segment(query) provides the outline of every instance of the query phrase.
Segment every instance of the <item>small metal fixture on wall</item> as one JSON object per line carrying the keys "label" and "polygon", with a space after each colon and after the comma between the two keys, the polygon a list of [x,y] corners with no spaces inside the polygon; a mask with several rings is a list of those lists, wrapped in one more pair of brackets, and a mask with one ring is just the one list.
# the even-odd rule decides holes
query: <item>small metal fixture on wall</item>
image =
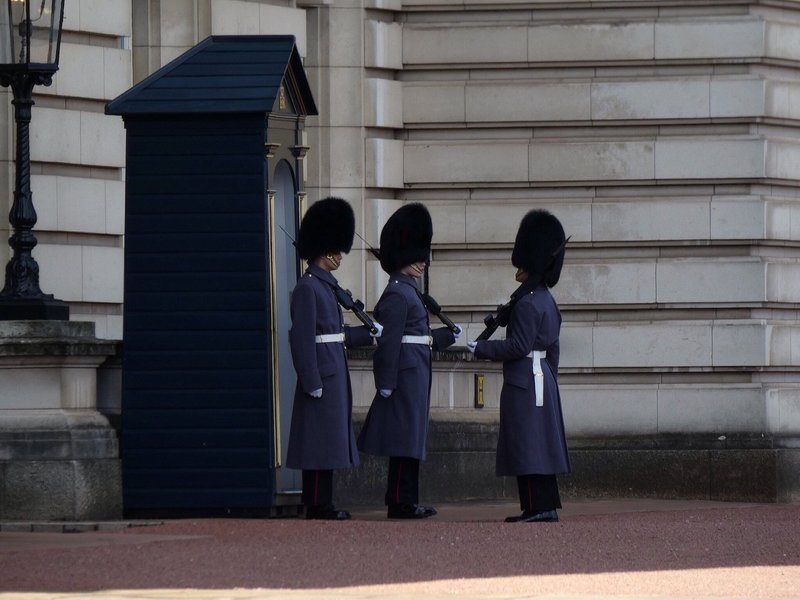
{"label": "small metal fixture on wall", "polygon": [[14,253],[5,270],[5,285],[0,294],[0,320],[69,320],[69,310],[66,303],[42,292],[39,286],[39,267],[31,253],[37,242],[33,229],[38,217],[33,205],[30,183],[30,148],[29,129],[31,117],[33,87],[37,85],[49,86],[58,67],[65,0],[0,0],[0,85],[11,88],[13,94],[14,116],[16,124],[16,149],[15,156],[16,172],[14,198],[8,220],[14,231],[8,242]]}
{"label": "small metal fixture on wall", "polygon": [[474,408],[484,408],[485,404],[484,394],[485,378],[484,374],[474,374]]}

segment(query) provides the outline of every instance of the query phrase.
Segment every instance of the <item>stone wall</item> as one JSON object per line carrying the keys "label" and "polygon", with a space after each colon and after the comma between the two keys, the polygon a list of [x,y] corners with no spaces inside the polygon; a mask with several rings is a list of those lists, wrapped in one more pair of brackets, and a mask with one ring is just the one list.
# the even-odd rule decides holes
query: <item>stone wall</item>
{"label": "stone wall", "polygon": [[[561,281],[554,291],[563,311],[561,382],[567,428],[573,447],[598,449],[597,440],[614,440],[620,471],[641,473],[664,464],[642,450],[642,440],[653,440],[655,449],[698,450],[708,458],[722,439],[726,449],[744,451],[728,465],[756,461],[737,475],[756,484],[752,474],[765,469],[768,480],[786,482],[800,443],[800,402],[797,335],[798,203],[798,112],[800,3],[610,2],[597,9],[584,3],[403,1],[402,5],[375,3],[364,19],[380,21],[380,29],[402,26],[402,66],[385,65],[402,85],[402,126],[388,143],[403,142],[402,187],[385,178],[382,190],[368,191],[366,231],[376,237],[385,215],[401,201],[423,201],[432,209],[435,235],[430,290],[455,320],[469,323],[467,338],[481,331],[480,316],[515,288],[509,254],[519,218],[533,207],[547,208],[560,217],[572,239]],[[458,393],[471,383],[450,373],[435,377],[433,407],[470,409],[472,398]],[[374,298],[386,278],[369,260],[365,296]],[[370,375],[365,372],[362,401],[369,402]],[[796,481],[777,497],[797,497]],[[773,458],[761,463],[754,443]],[[444,393],[456,401],[444,406],[436,400]],[[488,397],[499,383],[487,381]]]}
{"label": "stone wall", "polygon": [[37,258],[42,266],[42,289],[70,303],[72,320],[95,321],[98,337],[118,339],[122,332],[121,315],[124,217],[124,129],[119,119],[103,115],[105,102],[127,89],[132,82],[129,43],[131,31],[130,1],[99,3],[88,0],[67,1],[60,69],[51,88],[42,88],[34,112],[31,127],[32,160],[40,166],[31,180],[35,203],[39,211]]}
{"label": "stone wall", "polygon": [[60,321],[0,321],[0,520],[73,520],[118,519],[122,514],[121,474],[117,436],[107,420],[97,412],[98,367],[118,351],[116,342],[96,339],[93,323]]}

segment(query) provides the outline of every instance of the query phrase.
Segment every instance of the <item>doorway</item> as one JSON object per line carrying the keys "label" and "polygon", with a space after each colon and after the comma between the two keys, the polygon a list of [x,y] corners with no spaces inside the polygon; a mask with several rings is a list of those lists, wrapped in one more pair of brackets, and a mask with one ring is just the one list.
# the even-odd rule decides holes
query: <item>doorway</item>
{"label": "doorway", "polygon": [[275,194],[272,229],[275,242],[273,259],[275,294],[275,306],[274,311],[276,338],[274,344],[276,352],[276,391],[278,395],[276,401],[276,437],[280,441],[275,450],[280,452],[277,461],[276,493],[296,492],[302,488],[302,472],[284,467],[288,444],[296,377],[292,361],[288,333],[291,325],[290,306],[291,293],[300,275],[300,265],[292,239],[296,236],[299,219],[299,208],[297,199],[294,172],[287,160],[280,160],[276,166],[272,181]]}

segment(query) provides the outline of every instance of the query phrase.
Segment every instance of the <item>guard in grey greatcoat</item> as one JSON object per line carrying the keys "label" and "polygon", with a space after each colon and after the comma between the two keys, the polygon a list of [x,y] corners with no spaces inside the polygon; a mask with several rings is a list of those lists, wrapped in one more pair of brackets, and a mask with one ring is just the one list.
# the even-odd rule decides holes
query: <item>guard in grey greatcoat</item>
{"label": "guard in grey greatcoat", "polygon": [[[346,346],[372,345],[372,336],[366,326],[352,327],[344,325],[342,313],[333,290],[339,285],[331,272],[339,267],[343,254],[351,250],[355,228],[355,221],[352,209],[346,201],[332,197],[321,200],[310,207],[302,220],[297,242],[298,256],[308,261],[308,267],[292,292],[290,342],[292,356],[297,378],[286,462],[287,467],[303,470],[303,501],[308,519],[350,519],[349,512],[335,509],[332,498],[333,469],[354,467],[359,464],[352,425],[352,392],[346,356]],[[378,337],[382,327],[376,323]]]}
{"label": "guard in grey greatcoat", "polygon": [[432,349],[444,349],[456,341],[453,332],[445,327],[431,330],[427,310],[420,297],[416,279],[422,275],[428,262],[433,231],[430,215],[423,205],[414,203],[403,206],[390,217],[382,230],[380,240],[380,260],[382,268],[390,275],[388,284],[374,310],[375,317],[384,327],[373,360],[374,379],[377,391],[358,439],[358,448],[368,454],[389,457],[389,471],[385,501],[388,506],[388,518],[426,518],[436,514],[436,509],[419,505],[419,463],[426,458],[426,442],[428,426],[432,367]]}
{"label": "guard in grey greatcoat", "polygon": [[468,347],[477,357],[503,362],[503,383],[500,400],[500,426],[496,462],[497,476],[517,476],[522,515],[506,518],[507,522],[558,521],[557,509],[561,507],[556,474],[570,472],[570,466],[557,379],[559,356],[560,311],[549,290],[558,282],[564,258],[565,234],[557,217],[543,210],[535,210],[528,213],[521,222],[512,255],[512,264],[518,268],[516,279],[524,286],[521,294],[512,307],[505,340],[468,342]]}

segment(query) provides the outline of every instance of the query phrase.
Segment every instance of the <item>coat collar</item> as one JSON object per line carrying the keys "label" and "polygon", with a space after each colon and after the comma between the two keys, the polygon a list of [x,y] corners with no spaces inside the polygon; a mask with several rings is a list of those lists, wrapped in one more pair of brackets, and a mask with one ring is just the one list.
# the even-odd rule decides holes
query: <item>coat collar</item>
{"label": "coat collar", "polygon": [[306,272],[314,276],[331,285],[338,285],[337,279],[329,272],[314,264],[309,263]]}
{"label": "coat collar", "polygon": [[390,281],[395,281],[399,283],[403,283],[411,286],[415,289],[417,289],[417,282],[416,278],[398,271],[390,275]]}

